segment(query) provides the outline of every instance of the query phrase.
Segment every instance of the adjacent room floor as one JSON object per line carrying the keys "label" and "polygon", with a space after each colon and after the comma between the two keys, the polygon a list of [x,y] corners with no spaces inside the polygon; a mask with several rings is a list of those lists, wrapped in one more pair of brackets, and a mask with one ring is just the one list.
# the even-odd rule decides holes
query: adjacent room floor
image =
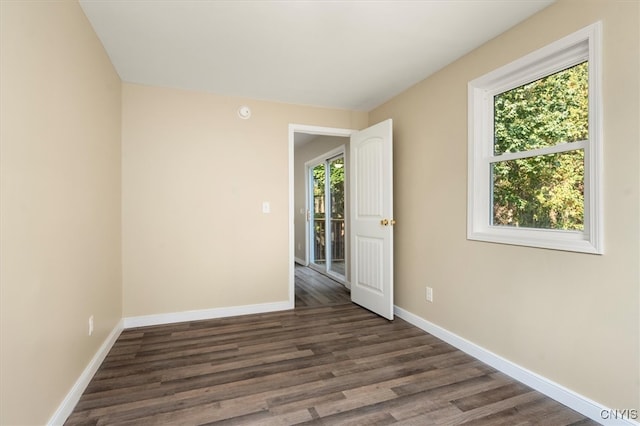
{"label": "adjacent room floor", "polygon": [[350,302],[347,289],[310,269],[297,267],[296,272],[296,310],[131,329],[123,332],[86,390],[66,424],[120,424],[253,424],[276,425],[306,424],[339,425],[403,424],[410,425],[528,425],[590,425],[595,423],[400,319],[388,321]]}
{"label": "adjacent room floor", "polygon": [[295,307],[298,308],[312,307],[351,303],[349,291],[341,284],[326,276],[308,267],[296,265],[295,272]]}

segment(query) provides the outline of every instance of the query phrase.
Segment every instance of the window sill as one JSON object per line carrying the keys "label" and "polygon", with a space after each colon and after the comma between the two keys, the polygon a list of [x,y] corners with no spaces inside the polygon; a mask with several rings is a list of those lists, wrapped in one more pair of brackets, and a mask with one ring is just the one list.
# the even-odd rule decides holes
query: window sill
{"label": "window sill", "polygon": [[548,249],[583,253],[592,254],[603,254],[602,247],[589,240],[584,233],[576,231],[546,230],[540,230],[524,228],[513,228],[491,227],[483,231],[469,231],[467,237],[468,240],[505,244]]}

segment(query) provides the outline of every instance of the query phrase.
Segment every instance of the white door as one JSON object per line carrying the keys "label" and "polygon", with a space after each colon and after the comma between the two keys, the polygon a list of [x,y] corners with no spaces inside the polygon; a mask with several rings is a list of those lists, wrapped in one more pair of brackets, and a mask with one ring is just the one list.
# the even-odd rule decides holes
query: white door
{"label": "white door", "polygon": [[353,302],[366,308],[389,320],[393,320],[393,223],[393,215],[392,124],[393,120],[389,119],[352,135],[350,143],[350,157],[351,217],[350,221],[351,237],[351,298]]}

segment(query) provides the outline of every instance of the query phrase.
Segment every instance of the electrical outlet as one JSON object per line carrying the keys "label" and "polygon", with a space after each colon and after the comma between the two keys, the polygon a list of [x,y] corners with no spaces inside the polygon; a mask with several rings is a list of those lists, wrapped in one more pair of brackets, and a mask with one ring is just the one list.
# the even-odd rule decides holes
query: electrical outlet
{"label": "electrical outlet", "polygon": [[433,289],[430,287],[426,287],[426,300],[430,302],[433,302]]}
{"label": "electrical outlet", "polygon": [[88,334],[90,337],[93,333],[94,329],[94,317],[92,314],[89,318],[88,323]]}

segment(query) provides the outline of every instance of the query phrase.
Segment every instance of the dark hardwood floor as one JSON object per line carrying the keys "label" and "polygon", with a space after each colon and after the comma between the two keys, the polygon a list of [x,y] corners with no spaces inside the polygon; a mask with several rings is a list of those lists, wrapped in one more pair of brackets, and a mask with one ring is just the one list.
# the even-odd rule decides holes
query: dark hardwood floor
{"label": "dark hardwood floor", "polygon": [[330,283],[310,270],[296,270],[301,308],[288,311],[124,330],[84,393],[66,425],[150,425],[243,424],[286,425],[298,424],[347,425],[397,424],[414,425],[586,425],[595,423],[398,318],[391,322],[348,302],[348,298],[325,294]]}
{"label": "dark hardwood floor", "polygon": [[295,308],[324,306],[350,303],[350,292],[342,285],[328,277],[319,273],[308,267],[296,265],[295,272]]}

